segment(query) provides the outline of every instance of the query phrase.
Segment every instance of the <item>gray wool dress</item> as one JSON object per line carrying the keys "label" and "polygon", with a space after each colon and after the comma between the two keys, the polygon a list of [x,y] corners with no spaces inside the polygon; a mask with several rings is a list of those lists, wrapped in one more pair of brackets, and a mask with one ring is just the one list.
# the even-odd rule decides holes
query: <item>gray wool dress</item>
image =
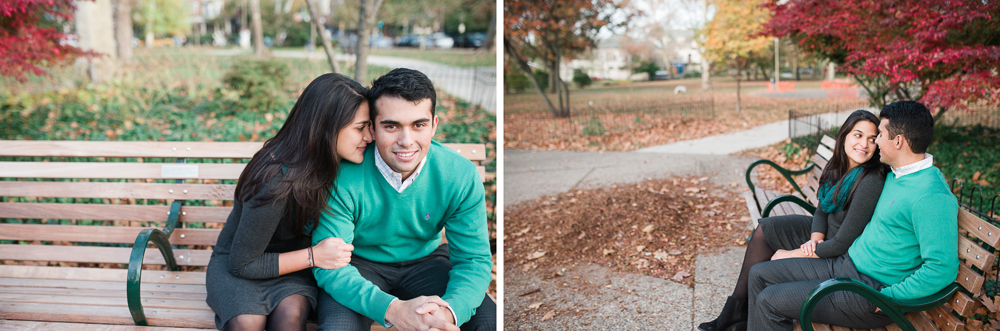
{"label": "gray wool dress", "polygon": [[[280,199],[271,204],[253,207],[262,194],[258,194],[245,204],[237,199],[224,227],[220,234],[207,268],[206,284],[207,290],[207,303],[215,313],[216,326],[221,329],[229,319],[241,314],[269,315],[281,300],[292,294],[300,294],[308,298],[314,310],[316,306],[317,286],[310,269],[279,276],[278,254],[306,248],[311,244],[310,234],[306,233],[296,235],[293,231],[290,220],[291,212],[287,206],[287,200]],[[281,178],[280,174],[270,182],[275,183]]]}
{"label": "gray wool dress", "polygon": [[862,178],[856,189],[849,205],[832,214],[828,214],[818,208],[813,216],[791,215],[764,218],[760,220],[759,225],[762,229],[764,237],[771,248],[789,250],[799,249],[802,244],[809,240],[812,232],[825,233],[824,241],[816,246],[815,254],[820,257],[835,257],[846,254],[848,249],[862,232],[871,220],[876,205],[880,197],[884,184],[885,178],[880,175],[870,175]]}

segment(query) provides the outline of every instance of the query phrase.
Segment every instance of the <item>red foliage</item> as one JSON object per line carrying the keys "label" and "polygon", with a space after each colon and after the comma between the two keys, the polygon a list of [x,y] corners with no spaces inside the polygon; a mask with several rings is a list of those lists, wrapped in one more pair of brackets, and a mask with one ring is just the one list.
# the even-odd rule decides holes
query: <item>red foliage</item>
{"label": "red foliage", "polygon": [[[855,0],[835,1],[813,0],[793,0],[781,5],[772,3],[768,6],[774,13],[771,21],[765,24],[765,34],[794,37],[806,50],[827,56],[836,62],[844,64],[849,74],[867,77],[885,77],[890,91],[902,96],[910,96],[929,105],[946,109],[952,107],[965,108],[964,103],[980,100],[1000,101],[1000,76],[996,72],[1000,65],[1000,5],[997,1],[967,0]],[[904,90],[908,84],[920,87],[914,95]]]}
{"label": "red foliage", "polygon": [[91,54],[61,42],[74,36],[62,32],[62,25],[72,20],[75,7],[72,0],[2,0],[0,4],[0,75],[17,78],[20,82],[26,80],[26,71],[38,75],[48,74],[39,66],[73,59],[78,56]]}

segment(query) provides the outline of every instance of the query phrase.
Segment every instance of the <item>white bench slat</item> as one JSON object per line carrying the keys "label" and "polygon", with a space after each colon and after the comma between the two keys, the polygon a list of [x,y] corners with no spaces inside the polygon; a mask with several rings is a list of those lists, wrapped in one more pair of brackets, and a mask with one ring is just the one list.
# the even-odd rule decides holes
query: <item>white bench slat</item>
{"label": "white bench slat", "polygon": [[[30,279],[76,280],[95,281],[108,281],[125,283],[127,279],[127,269],[66,267],[33,266],[19,265],[0,265],[0,277]],[[141,282],[155,284],[174,284],[205,285],[205,272],[150,270],[143,270]]]}
{"label": "white bench slat", "polygon": [[30,181],[0,181],[0,196],[25,197],[99,198],[161,199],[166,200],[182,199],[189,200],[230,200],[234,198],[235,185],[217,184],[179,184],[157,183],[129,183],[107,182],[52,182]]}
{"label": "white bench slat", "polygon": [[[151,227],[100,226],[72,225],[37,224],[8,224],[0,223],[0,240],[34,240],[102,243],[134,243],[137,236],[142,230],[156,228]],[[170,240],[171,244],[180,245],[215,245],[217,238],[222,229],[207,229],[177,228],[171,233]]]}
{"label": "white bench slat", "polygon": [[[131,252],[131,247],[64,246],[44,245],[30,245],[30,249],[25,249],[26,245],[18,245],[2,244],[0,248],[0,260],[31,261],[49,261],[95,263],[119,263],[128,264]],[[207,266],[212,251],[204,250],[173,249],[174,257],[178,265],[189,266]],[[164,259],[157,248],[147,248],[143,264],[165,264]]]}
{"label": "white bench slat", "polygon": [[[169,215],[170,205],[137,205],[115,204],[67,203],[26,203],[8,202],[0,204],[0,218],[43,219],[95,220],[130,221],[146,221],[167,222]],[[182,206],[182,214],[177,221],[183,223],[190,222],[225,223],[233,207]]]}
{"label": "white bench slat", "polygon": [[[0,177],[11,178],[89,178],[112,179],[202,179],[237,180],[247,164],[195,163],[133,163],[111,162],[0,162]],[[166,177],[162,176],[164,167],[170,168],[175,166],[190,167],[197,167],[197,176]]]}

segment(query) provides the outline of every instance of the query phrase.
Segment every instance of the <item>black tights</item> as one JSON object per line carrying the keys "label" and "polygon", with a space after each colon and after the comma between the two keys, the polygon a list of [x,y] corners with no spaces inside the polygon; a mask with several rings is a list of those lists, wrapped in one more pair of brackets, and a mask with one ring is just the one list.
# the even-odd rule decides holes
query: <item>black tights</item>
{"label": "black tights", "polygon": [[283,298],[269,316],[245,314],[235,316],[225,323],[223,330],[266,330],[299,330],[306,330],[306,323],[311,306],[308,299],[304,295],[294,294]]}
{"label": "black tights", "polygon": [[748,280],[750,269],[753,265],[762,262],[769,261],[777,250],[771,248],[764,237],[762,227],[758,225],[753,234],[747,248],[739,277],[736,286],[732,295],[735,299],[744,300],[748,299]]}

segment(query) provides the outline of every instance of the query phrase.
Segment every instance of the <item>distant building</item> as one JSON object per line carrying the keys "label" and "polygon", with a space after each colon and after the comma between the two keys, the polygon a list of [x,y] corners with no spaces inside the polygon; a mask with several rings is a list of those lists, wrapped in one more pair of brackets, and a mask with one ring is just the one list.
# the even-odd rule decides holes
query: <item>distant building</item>
{"label": "distant building", "polygon": [[[621,36],[613,36],[598,42],[596,48],[563,66],[561,77],[565,80],[571,79],[574,68],[584,70],[591,76],[598,79],[623,80],[641,80],[650,79],[644,74],[631,74],[629,68],[630,62],[629,53],[624,45],[629,38]],[[665,70],[670,72],[670,77],[675,77],[692,68],[697,68],[703,60],[694,38],[696,33],[692,30],[670,30],[667,35],[658,39],[636,40],[632,42],[644,43],[650,57]],[[637,58],[633,56],[630,64],[634,67],[648,58]]]}
{"label": "distant building", "polygon": [[597,48],[591,50],[590,54],[584,54],[579,58],[571,61],[564,66],[560,76],[565,80],[572,80],[573,69],[580,69],[585,71],[592,77],[603,80],[628,80],[631,75],[629,68],[628,70],[630,56],[622,44],[622,36],[612,36],[612,37],[598,42]]}

